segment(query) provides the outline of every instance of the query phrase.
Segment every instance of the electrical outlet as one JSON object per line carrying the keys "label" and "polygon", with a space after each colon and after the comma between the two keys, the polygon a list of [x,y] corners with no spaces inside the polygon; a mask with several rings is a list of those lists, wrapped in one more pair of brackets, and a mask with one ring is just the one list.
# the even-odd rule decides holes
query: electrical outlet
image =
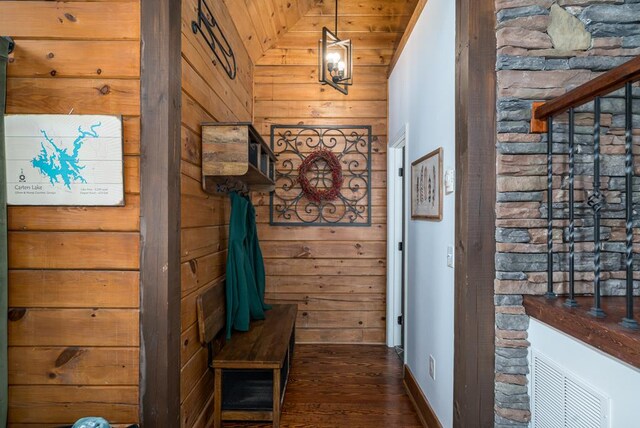
{"label": "electrical outlet", "polygon": [[454,250],[453,246],[448,246],[447,249],[447,266],[451,268],[454,268]]}
{"label": "electrical outlet", "polygon": [[436,366],[435,368],[436,363],[434,357],[431,355],[429,355],[429,375],[434,381],[435,379],[435,372]]}

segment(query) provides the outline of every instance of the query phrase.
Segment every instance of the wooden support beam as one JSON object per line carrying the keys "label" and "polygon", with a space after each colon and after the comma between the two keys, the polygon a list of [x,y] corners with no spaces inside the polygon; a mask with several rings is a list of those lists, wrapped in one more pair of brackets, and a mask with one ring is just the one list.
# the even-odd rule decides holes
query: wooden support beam
{"label": "wooden support beam", "polygon": [[180,253],[180,209],[180,164],[181,136],[181,0],[141,0],[141,191],[141,260],[140,265],[141,287],[141,373],[140,392],[142,424],[149,427],[168,428],[180,426]]}
{"label": "wooden support beam", "polygon": [[494,307],[493,296],[495,247],[496,159],[495,149],[496,129],[496,86],[495,63],[496,56],[495,11],[493,0],[457,0],[456,51],[456,222],[455,226],[456,254],[455,286],[454,427],[488,427],[494,425]]}

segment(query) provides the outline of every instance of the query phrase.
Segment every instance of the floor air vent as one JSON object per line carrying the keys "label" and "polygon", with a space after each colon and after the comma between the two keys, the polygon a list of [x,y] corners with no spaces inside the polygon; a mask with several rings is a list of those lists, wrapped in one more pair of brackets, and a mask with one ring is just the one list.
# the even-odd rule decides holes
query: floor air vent
{"label": "floor air vent", "polygon": [[609,410],[610,406],[609,399],[580,381],[577,377],[558,366],[534,350],[532,354],[532,383],[531,387],[532,401],[532,428],[610,428]]}

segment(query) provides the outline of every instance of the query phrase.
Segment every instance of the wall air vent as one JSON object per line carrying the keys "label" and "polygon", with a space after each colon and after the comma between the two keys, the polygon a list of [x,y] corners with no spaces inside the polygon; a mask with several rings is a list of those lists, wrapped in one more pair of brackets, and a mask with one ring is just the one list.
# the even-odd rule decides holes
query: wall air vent
{"label": "wall air vent", "polygon": [[610,399],[588,386],[574,375],[563,368],[553,363],[538,351],[532,350],[531,356],[532,366],[531,376],[532,416],[532,428],[610,428]]}

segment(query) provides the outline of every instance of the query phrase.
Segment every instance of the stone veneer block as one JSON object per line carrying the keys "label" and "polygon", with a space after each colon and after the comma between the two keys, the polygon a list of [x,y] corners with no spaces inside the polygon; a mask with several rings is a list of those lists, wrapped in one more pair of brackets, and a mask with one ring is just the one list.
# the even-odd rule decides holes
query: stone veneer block
{"label": "stone veneer block", "polygon": [[[531,134],[525,125],[529,124],[532,102],[550,99],[591,80],[602,72],[640,54],[640,0],[495,0],[497,28],[496,67],[498,77],[496,156],[497,183],[496,228],[496,278],[494,282],[496,323],[496,343],[495,428],[527,428],[531,415],[525,376],[528,372],[527,337],[528,317],[523,315],[522,294],[543,295],[547,289],[546,235],[546,134]],[[602,290],[604,295],[621,295],[625,289],[624,256],[624,178],[619,176],[624,152],[624,104],[620,90],[615,96],[602,99],[602,171],[609,174],[602,177],[608,205],[602,218],[603,262]],[[556,293],[567,293],[567,205],[566,154],[568,150],[567,114],[557,117],[554,129],[554,228],[553,233],[555,250],[553,282]],[[583,203],[592,184],[593,164],[593,103],[577,108],[576,137],[579,153],[576,159],[576,190],[577,201]],[[591,292],[594,278],[592,248],[593,222],[588,209],[586,218],[578,218],[576,225],[578,237],[576,263],[576,290],[580,293]],[[640,176],[634,180],[634,202],[640,205]],[[640,296],[640,272],[635,272],[634,293]],[[640,251],[634,255],[634,262],[640,267]],[[636,173],[640,175],[640,155],[635,164]],[[633,120],[640,128],[640,114],[635,114]],[[634,105],[634,112],[640,111],[639,99]],[[640,99],[640,88],[634,88],[634,94]],[[636,236],[636,247],[640,244],[639,232]],[[640,229],[640,218],[633,224]]]}
{"label": "stone veneer block", "polygon": [[585,29],[585,25],[577,18],[555,3],[551,8],[550,14],[551,20],[547,31],[553,43],[554,48],[560,50],[587,50],[591,45],[591,34]]}

